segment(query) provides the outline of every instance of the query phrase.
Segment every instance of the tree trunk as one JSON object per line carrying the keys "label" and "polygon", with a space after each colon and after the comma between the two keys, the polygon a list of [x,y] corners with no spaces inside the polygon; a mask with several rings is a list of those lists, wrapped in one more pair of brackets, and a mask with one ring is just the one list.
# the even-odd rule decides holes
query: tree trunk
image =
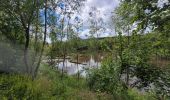
{"label": "tree trunk", "polygon": [[35,71],[33,77],[34,80],[36,76],[37,76],[38,72],[38,71],[42,57],[42,56],[44,49],[44,48],[46,41],[47,27],[47,0],[45,0],[45,13],[44,11],[45,19],[45,29],[44,34],[43,45],[41,50],[40,55],[37,66],[36,65]]}
{"label": "tree trunk", "polygon": [[63,79],[64,74],[65,62],[65,54],[64,52],[63,60],[62,73],[61,79]]}
{"label": "tree trunk", "polygon": [[129,67],[130,66],[126,65],[126,85],[129,86]]}
{"label": "tree trunk", "polygon": [[29,27],[25,29],[25,35],[26,39],[25,43],[24,56],[24,62],[26,67],[26,71],[28,75],[30,73],[29,69],[28,60],[28,53],[29,41],[29,37],[30,39],[29,34]]}
{"label": "tree trunk", "polygon": [[36,0],[36,8],[37,6],[36,11],[36,20],[35,33],[35,41],[34,45],[35,55],[34,54],[32,62],[32,66],[31,71],[33,75],[34,73],[33,72],[33,68],[35,64],[38,51],[37,43],[38,39],[38,29],[39,15],[39,7],[38,3],[39,5],[39,0]]}
{"label": "tree trunk", "polygon": [[80,77],[79,72],[78,60],[79,62],[78,57],[78,52],[77,55],[77,66],[78,74],[77,72],[78,77],[78,81]]}

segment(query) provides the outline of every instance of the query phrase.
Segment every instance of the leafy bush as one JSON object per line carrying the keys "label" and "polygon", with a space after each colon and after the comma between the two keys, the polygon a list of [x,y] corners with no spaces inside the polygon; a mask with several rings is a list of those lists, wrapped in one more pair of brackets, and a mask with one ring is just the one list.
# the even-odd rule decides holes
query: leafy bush
{"label": "leafy bush", "polygon": [[102,91],[102,92],[106,91],[106,92],[114,94],[115,93],[121,92],[123,90],[121,81],[120,80],[120,67],[119,63],[114,62],[109,58],[104,61],[103,62],[101,68],[97,69],[92,69],[88,71],[88,77],[87,75],[88,83],[89,86],[91,90],[92,89],[96,91]]}
{"label": "leafy bush", "polygon": [[149,93],[142,94],[140,93],[136,90],[128,88],[122,80],[121,82],[121,76],[120,74],[121,68],[120,64],[113,61],[111,60],[113,59],[109,58],[102,62],[101,68],[97,69],[92,69],[88,71],[88,75],[87,79],[88,81],[88,85],[91,90],[93,90],[97,92],[106,92],[113,95],[114,99],[117,100],[155,100],[154,95],[153,95]]}

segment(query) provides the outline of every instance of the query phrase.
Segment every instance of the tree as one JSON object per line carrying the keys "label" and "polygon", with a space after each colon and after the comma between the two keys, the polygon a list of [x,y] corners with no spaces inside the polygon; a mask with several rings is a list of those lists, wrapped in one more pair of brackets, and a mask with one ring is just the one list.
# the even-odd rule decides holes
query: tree
{"label": "tree", "polygon": [[[151,57],[152,59],[154,56],[153,50],[158,50],[162,49],[163,53],[161,54],[165,54],[168,56],[169,54],[167,42],[169,45],[169,38],[170,38],[168,34],[169,33],[167,29],[169,25],[169,14],[166,12],[169,12],[169,3],[163,3],[162,7],[158,6],[160,5],[155,5],[155,2],[159,4],[159,0],[151,0],[147,2],[146,1],[136,0],[123,0],[125,1],[121,1],[120,5],[116,10],[116,18],[120,19],[118,20],[117,20],[116,24],[118,28],[116,28],[118,32],[122,32],[126,34],[126,27],[129,26],[128,30],[130,27],[130,40],[132,41],[127,40],[129,45],[127,47],[125,44],[123,51],[121,50],[123,54],[121,58],[120,59],[125,62],[124,66],[129,65],[134,70],[130,71],[140,79],[140,81],[133,84],[134,85],[141,83],[141,86],[144,87],[148,86],[151,83],[157,84],[156,80],[161,80],[163,81],[165,79],[159,79],[162,75],[164,73],[161,69],[154,66],[149,62]],[[156,40],[156,39],[149,37],[148,33],[149,34],[159,35],[159,39]],[[153,44],[158,40],[159,40],[157,46]],[[165,83],[162,85],[165,86],[166,82],[164,81]],[[153,49],[153,45],[155,46]],[[163,41],[159,41],[162,40],[163,38]],[[125,37],[127,36],[122,36]]]}
{"label": "tree", "polygon": [[[38,8],[36,2],[35,0],[34,1],[30,0],[23,1],[19,0],[3,0],[1,3],[1,7],[2,7],[4,12],[12,18],[14,18],[17,23],[19,26],[24,35],[23,35],[25,38],[25,43],[24,56],[24,60],[26,68],[27,74],[28,74],[32,73],[30,71],[30,65],[28,63],[28,49],[30,44],[30,40],[31,30],[30,30],[32,26],[35,23],[33,23],[35,18],[36,12]],[[41,2],[40,4],[38,6],[41,6]],[[12,22],[10,19],[9,22]],[[20,35],[18,32],[17,35]]]}
{"label": "tree", "polygon": [[44,33],[43,44],[42,48],[40,52],[40,56],[36,67],[35,70],[34,75],[33,73],[33,78],[35,78],[37,76],[38,72],[38,71],[42,57],[44,49],[44,47],[46,43],[47,29],[47,0],[45,0],[45,4],[44,7],[45,5],[44,14],[44,18],[45,22],[44,29]]}

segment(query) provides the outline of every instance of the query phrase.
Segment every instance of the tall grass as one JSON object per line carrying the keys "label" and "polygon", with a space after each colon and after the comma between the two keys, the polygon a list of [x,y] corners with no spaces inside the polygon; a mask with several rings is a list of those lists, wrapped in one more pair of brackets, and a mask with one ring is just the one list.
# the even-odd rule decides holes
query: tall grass
{"label": "tall grass", "polygon": [[97,100],[100,98],[102,98],[102,100],[110,100],[111,96],[103,93],[97,93],[91,92],[86,84],[86,80],[84,78],[80,78],[79,81],[76,76],[69,76],[65,74],[63,78],[61,78],[61,73],[58,71],[47,65],[43,64],[42,64],[39,71],[37,78],[34,80],[31,79],[31,77],[25,75],[13,74],[1,74],[0,77],[0,100]]}

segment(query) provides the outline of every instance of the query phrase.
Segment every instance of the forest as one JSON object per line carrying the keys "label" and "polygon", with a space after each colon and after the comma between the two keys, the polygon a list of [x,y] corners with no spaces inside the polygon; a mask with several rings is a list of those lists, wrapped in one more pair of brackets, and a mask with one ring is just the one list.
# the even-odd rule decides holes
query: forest
{"label": "forest", "polygon": [[0,100],[170,100],[170,0],[0,0]]}

